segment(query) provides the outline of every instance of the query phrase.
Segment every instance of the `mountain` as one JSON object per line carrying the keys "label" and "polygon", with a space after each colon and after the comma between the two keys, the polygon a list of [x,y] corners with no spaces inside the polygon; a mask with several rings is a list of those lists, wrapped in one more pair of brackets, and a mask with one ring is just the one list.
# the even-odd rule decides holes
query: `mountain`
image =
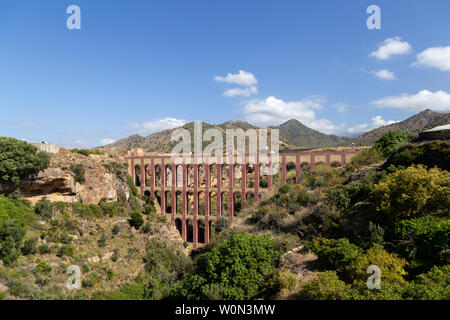
{"label": "mountain", "polygon": [[354,139],[353,142],[358,145],[368,145],[372,144],[379,138],[389,131],[394,130],[404,131],[409,132],[417,136],[419,132],[441,125],[444,125],[450,123],[450,113],[440,113],[427,109],[403,121],[386,126],[381,127],[368,132]]}
{"label": "mountain", "polygon": [[[280,148],[311,147],[329,147],[347,144],[351,140],[348,138],[325,134],[309,128],[296,120],[290,120],[278,126],[269,127],[280,130]],[[136,134],[129,137],[121,139],[109,145],[103,146],[103,148],[108,148],[127,149],[140,147],[144,148],[145,152],[169,153],[177,143],[171,141],[172,132],[176,129],[169,129],[152,134],[146,137],[141,136]],[[203,134],[207,129],[214,128],[220,130],[225,138],[226,129],[242,129],[245,131],[249,129],[261,129],[245,121],[228,121],[222,124],[216,125],[202,122]],[[190,122],[181,127],[189,131],[193,138],[194,126],[194,122]],[[209,144],[211,142],[204,142],[203,147]]]}
{"label": "mountain", "polygon": [[[145,137],[136,134],[129,137],[121,139],[109,145],[103,146],[103,148],[108,148],[127,149],[140,147],[144,148],[144,152],[169,153],[178,142],[172,142],[171,140],[172,132],[178,128],[174,128],[155,133]],[[213,128],[217,129],[222,133],[225,144],[226,129],[242,129],[245,131],[249,129],[259,129],[259,128],[243,121],[229,121],[222,124],[216,125],[202,122],[202,130],[203,134],[207,130]],[[179,128],[187,129],[193,138],[194,136],[194,122],[190,122]],[[205,141],[202,146],[204,147],[212,142]],[[279,138],[282,142],[286,139],[283,138]],[[192,151],[193,149],[193,140],[192,142]]]}
{"label": "mountain", "polygon": [[333,135],[328,135],[312,129],[306,126],[300,122],[296,120],[292,119],[278,126],[272,126],[271,128],[280,129],[280,135],[286,138],[289,143],[296,146],[305,147],[331,147],[344,145],[349,144],[351,139],[347,137],[341,137]]}

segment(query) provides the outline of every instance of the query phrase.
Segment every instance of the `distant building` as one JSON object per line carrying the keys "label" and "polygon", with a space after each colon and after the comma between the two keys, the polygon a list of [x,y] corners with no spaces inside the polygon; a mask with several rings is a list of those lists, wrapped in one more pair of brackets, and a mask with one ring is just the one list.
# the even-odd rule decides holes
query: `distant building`
{"label": "distant building", "polygon": [[58,145],[54,144],[50,144],[44,141],[40,143],[32,143],[36,148],[37,146],[38,151],[44,151],[48,153],[55,154],[59,152],[60,151],[60,147]]}
{"label": "distant building", "polygon": [[450,124],[446,124],[448,125],[439,126],[419,133],[419,139],[423,141],[424,140],[433,140],[450,139]]}

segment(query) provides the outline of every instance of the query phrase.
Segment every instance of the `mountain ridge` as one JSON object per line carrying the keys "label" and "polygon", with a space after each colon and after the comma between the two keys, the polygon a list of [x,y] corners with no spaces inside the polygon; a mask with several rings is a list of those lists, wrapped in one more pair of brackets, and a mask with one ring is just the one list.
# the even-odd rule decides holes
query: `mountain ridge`
{"label": "mountain ridge", "polygon": [[[294,118],[279,125],[267,127],[270,129],[279,129],[280,135],[280,148],[296,148],[300,147],[309,148],[335,147],[340,146],[347,146],[354,142],[357,145],[368,145],[372,144],[380,137],[391,130],[397,130],[409,132],[417,136],[419,132],[441,125],[450,124],[450,113],[440,113],[427,109],[402,121],[389,125],[380,127],[365,133],[355,138],[326,134],[310,128]],[[178,142],[171,142],[171,133],[178,128],[183,128],[188,130],[193,137],[194,129],[194,121],[177,128],[168,129],[151,134],[145,137],[138,134],[134,134],[126,138],[122,138],[111,144],[106,145],[100,148],[107,148],[128,149],[141,147],[146,152],[169,153]],[[242,129],[245,131],[249,129],[263,129],[244,121],[238,120],[232,120],[219,124],[211,124],[202,122],[202,133],[211,128],[217,129],[225,135],[226,129]],[[204,146],[210,143],[204,141]]]}

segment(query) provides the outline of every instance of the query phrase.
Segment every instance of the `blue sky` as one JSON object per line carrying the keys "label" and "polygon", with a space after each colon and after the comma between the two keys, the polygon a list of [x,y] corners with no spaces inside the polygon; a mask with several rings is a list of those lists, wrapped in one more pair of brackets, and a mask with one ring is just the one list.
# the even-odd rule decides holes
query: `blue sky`
{"label": "blue sky", "polygon": [[[450,2],[446,0],[425,1],[421,0],[372,1],[352,0],[327,1],[201,0],[182,1],[106,0],[0,0],[0,135],[36,141],[44,140],[68,147],[91,147],[136,133],[144,135],[195,120],[216,123],[241,119],[263,126],[280,123],[292,117],[322,132],[344,135],[353,135],[393,121],[400,121],[426,108],[448,113],[450,109]],[[368,5],[377,4],[381,10],[381,30],[369,30],[366,25]],[[68,30],[66,8],[77,4],[81,10],[81,30]]]}

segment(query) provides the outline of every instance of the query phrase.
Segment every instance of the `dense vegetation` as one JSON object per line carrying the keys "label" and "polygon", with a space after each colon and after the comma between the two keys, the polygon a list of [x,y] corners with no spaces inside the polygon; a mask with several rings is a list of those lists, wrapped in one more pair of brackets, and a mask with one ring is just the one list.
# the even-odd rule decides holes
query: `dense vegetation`
{"label": "dense vegetation", "polygon": [[[239,212],[231,227],[222,219],[213,227],[211,243],[186,255],[188,245],[174,246],[161,238],[161,230],[168,222],[156,212],[153,197],[141,197],[122,166],[108,163],[107,170],[129,181],[129,199],[122,194],[117,202],[88,205],[77,203],[52,202],[44,198],[33,206],[16,192],[0,198],[0,282],[6,283],[9,296],[30,299],[186,299],[193,300],[216,299],[258,299],[281,298],[310,299],[450,299],[450,258],[449,239],[450,175],[448,170],[449,142],[436,142],[419,145],[408,144],[409,134],[392,131],[378,140],[373,147],[362,152],[345,167],[317,165],[314,169],[302,166],[300,180],[296,183],[295,168],[288,168],[287,184],[281,185],[279,173],[274,179],[278,186],[258,204],[246,203],[246,209]],[[83,274],[82,288],[74,293],[64,289],[66,267],[70,264],[80,265]],[[381,288],[372,290],[367,288],[368,266],[377,266],[381,273]],[[286,262],[285,257],[294,248],[302,248],[297,254],[301,268]],[[134,273],[132,279],[124,277],[123,272]],[[79,167],[79,177],[86,173]],[[131,269],[135,265],[140,265],[141,269]]]}

